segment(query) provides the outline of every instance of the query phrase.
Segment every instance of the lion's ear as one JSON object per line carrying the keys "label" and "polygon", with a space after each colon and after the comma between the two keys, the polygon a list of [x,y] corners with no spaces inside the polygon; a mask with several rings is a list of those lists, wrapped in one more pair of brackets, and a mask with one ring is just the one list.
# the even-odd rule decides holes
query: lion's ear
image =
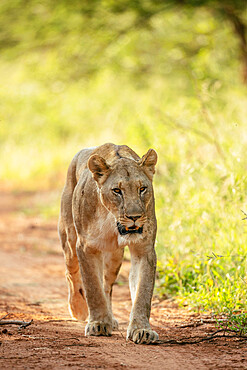
{"label": "lion's ear", "polygon": [[100,156],[96,154],[94,155],[92,155],[88,160],[88,167],[89,169],[92,173],[94,179],[100,184],[102,184],[106,179],[109,173],[110,169],[105,160]]}
{"label": "lion's ear", "polygon": [[153,176],[155,172],[155,166],[157,162],[158,157],[156,151],[153,149],[149,149],[147,153],[141,158],[140,166],[144,169],[151,180],[152,180]]}

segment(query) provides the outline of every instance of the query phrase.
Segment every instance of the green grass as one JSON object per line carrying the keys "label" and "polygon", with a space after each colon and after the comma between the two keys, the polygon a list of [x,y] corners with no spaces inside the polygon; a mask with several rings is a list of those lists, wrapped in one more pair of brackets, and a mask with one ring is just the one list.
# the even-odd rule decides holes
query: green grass
{"label": "green grass", "polygon": [[217,323],[219,328],[232,333],[236,334],[240,337],[246,337],[247,333],[247,314],[245,313],[239,313],[233,310],[229,310],[226,314],[224,318],[224,320],[216,320]]}
{"label": "green grass", "polygon": [[[228,308],[246,310],[246,254],[246,221],[241,210],[247,211],[246,191],[247,187],[246,163],[247,125],[247,109],[246,88],[240,83],[237,44],[229,25],[213,19],[204,9],[193,14],[168,11],[165,19],[156,16],[152,22],[153,32],[135,30],[106,47],[106,39],[98,33],[91,34],[89,29],[80,34],[79,24],[81,20],[74,15],[77,26],[71,29],[72,17],[67,20],[62,13],[49,13],[50,20],[62,17],[67,26],[62,43],[59,36],[60,29],[52,28],[38,35],[32,33],[32,23],[11,25],[9,32],[14,32],[15,38],[21,32],[20,42],[17,47],[3,46],[0,64],[0,170],[1,186],[15,190],[39,190],[52,189],[59,190],[50,200],[49,204],[37,204],[36,210],[44,217],[58,217],[59,193],[64,184],[67,168],[74,154],[83,147],[99,145],[105,142],[130,145],[140,156],[152,147],[158,151],[159,159],[154,184],[155,188],[158,231],[156,246],[159,260],[157,291],[160,296],[176,296],[182,303],[191,305],[199,310],[210,309],[219,312]],[[24,211],[27,215],[34,211],[25,207]],[[88,74],[95,67],[98,73]]]}

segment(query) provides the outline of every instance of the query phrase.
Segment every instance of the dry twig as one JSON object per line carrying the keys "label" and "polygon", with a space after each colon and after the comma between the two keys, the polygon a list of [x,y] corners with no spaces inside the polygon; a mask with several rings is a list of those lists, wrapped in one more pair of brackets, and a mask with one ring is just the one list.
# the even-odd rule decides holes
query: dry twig
{"label": "dry twig", "polygon": [[28,322],[16,320],[4,320],[3,322],[1,318],[0,323],[0,325],[19,325],[19,329],[25,328],[30,325],[34,321],[32,320]]}
{"label": "dry twig", "polygon": [[214,323],[218,322],[222,323],[227,321],[227,319],[217,319],[219,320],[211,319],[199,319],[201,320],[194,321],[187,324],[186,324],[179,326],[175,326],[178,328],[182,328],[195,327],[200,326],[206,324],[216,324]]}
{"label": "dry twig", "polygon": [[[169,340],[160,340],[156,343],[159,344],[171,344],[180,345],[193,344],[197,344],[206,341],[210,341],[215,339],[224,338],[234,338],[241,339],[246,341],[247,340],[247,336],[238,334],[233,330],[227,329],[219,329],[210,335],[205,337],[199,337],[196,339],[189,337],[182,338],[181,340],[173,340],[175,339]],[[230,334],[228,333],[233,333],[235,334]],[[218,333],[223,333],[224,334],[220,334]]]}

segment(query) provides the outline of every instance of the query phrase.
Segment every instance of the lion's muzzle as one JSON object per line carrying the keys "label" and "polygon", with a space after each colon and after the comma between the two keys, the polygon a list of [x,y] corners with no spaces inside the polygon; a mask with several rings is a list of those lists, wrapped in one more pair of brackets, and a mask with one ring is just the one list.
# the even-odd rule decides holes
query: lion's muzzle
{"label": "lion's muzzle", "polygon": [[143,232],[143,227],[139,227],[135,225],[130,227],[123,226],[121,223],[117,222],[117,227],[120,234],[120,235],[135,234],[135,233],[140,234]]}

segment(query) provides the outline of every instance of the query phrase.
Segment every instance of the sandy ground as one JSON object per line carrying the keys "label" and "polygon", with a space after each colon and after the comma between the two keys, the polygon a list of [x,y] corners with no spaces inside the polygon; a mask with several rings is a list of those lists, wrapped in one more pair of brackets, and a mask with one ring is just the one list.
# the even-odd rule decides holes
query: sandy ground
{"label": "sandy ground", "polygon": [[[67,288],[64,273],[64,262],[58,239],[56,221],[45,221],[39,217],[27,216],[20,210],[24,207],[35,208],[36,201],[48,198],[49,194],[26,193],[16,194],[1,191],[0,196],[0,307],[0,318],[9,313],[8,319],[29,321],[33,318],[33,323],[24,330],[15,325],[0,326],[0,369],[62,369],[66,368],[145,369],[247,369],[247,342],[225,338],[199,344],[175,345],[168,344],[150,345],[136,345],[125,340],[127,324],[131,305],[127,281],[130,262],[124,261],[118,281],[113,290],[113,308],[121,327],[110,337],[84,337],[84,325],[70,319],[67,307]],[[186,337],[195,338],[212,333],[215,329],[214,324],[205,324],[198,327],[181,327],[198,319],[199,315],[180,308],[171,300],[161,301],[154,297],[151,319],[151,324],[162,340],[174,339],[179,340]]]}

